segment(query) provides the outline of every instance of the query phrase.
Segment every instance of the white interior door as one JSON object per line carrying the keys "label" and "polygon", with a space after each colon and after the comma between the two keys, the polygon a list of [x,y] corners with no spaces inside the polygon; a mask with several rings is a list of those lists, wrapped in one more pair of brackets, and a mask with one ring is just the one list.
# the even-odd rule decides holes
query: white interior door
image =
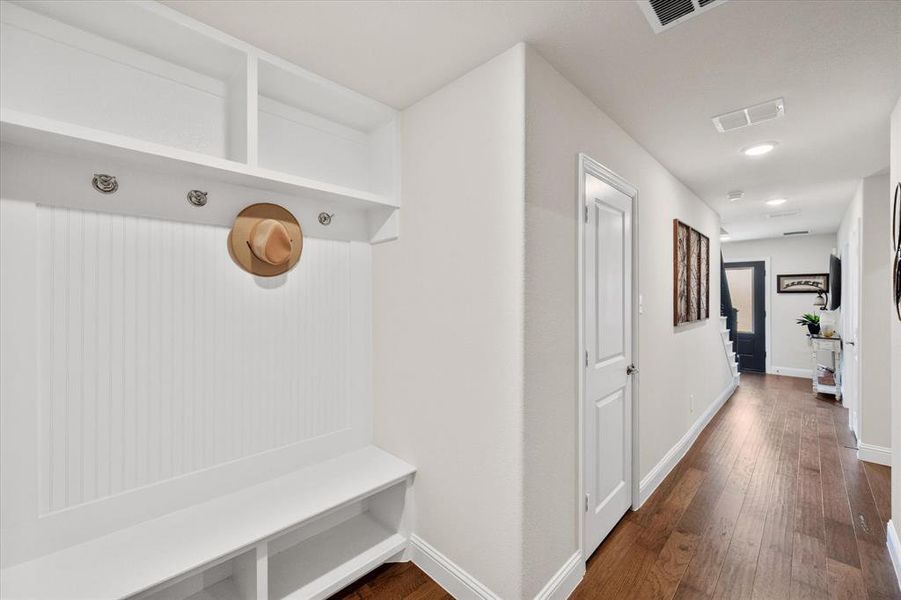
{"label": "white interior door", "polygon": [[852,225],[847,245],[842,252],[843,281],[842,318],[843,356],[842,373],[842,402],[849,410],[849,427],[859,438],[859,391],[860,387],[858,342],[860,323],[859,309],[860,303],[860,226],[859,222]]}
{"label": "white interior door", "polygon": [[585,347],[583,409],[585,517],[584,522],[584,553],[586,557],[598,546],[631,505],[632,481],[631,447],[632,391],[631,377],[628,373],[632,360],[632,224],[633,198],[591,173],[586,171],[584,185],[585,234],[584,239],[584,293],[583,338]]}

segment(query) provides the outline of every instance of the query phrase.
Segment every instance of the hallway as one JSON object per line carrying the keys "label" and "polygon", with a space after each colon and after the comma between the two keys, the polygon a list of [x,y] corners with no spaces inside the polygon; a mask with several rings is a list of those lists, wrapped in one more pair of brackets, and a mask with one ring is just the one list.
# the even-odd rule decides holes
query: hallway
{"label": "hallway", "polygon": [[829,400],[812,395],[809,380],[766,375],[743,374],[741,387],[706,428],[687,455],[640,510],[627,515],[588,562],[588,572],[572,598],[700,598],[704,597],[805,598],[900,598],[886,544],[885,525],[890,516],[890,469],[856,460],[855,442],[847,427],[847,410]]}
{"label": "hallway", "polygon": [[[684,458],[639,511],[628,513],[587,563],[587,573],[571,598],[575,600],[606,598],[668,599],[673,598],[880,598],[900,598],[885,540],[885,524],[890,515],[890,468],[857,461],[854,440],[847,427],[847,411],[833,401],[811,394],[809,380],[768,375],[743,374],[741,387],[714,418]],[[384,566],[334,597],[346,600],[369,598],[443,599],[450,597],[410,562]]]}

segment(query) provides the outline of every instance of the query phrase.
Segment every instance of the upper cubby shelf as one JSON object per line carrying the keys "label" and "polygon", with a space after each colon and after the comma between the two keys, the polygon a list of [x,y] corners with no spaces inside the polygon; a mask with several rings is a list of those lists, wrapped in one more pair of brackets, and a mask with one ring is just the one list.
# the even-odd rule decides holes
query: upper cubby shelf
{"label": "upper cubby shelf", "polygon": [[[96,165],[127,163],[129,169],[204,178],[208,186],[217,182],[273,194],[272,201],[293,202],[299,218],[316,217],[318,202],[322,211],[350,213],[345,221],[353,231],[321,230],[322,237],[382,241],[395,238],[399,190],[399,148],[396,111],[198,22],[155,2],[125,1],[112,3],[43,1],[14,2],[0,1],[0,100],[3,143],[26,148],[35,159],[48,152],[72,158],[67,164],[94,157]],[[135,198],[113,210],[173,219],[218,223],[226,217],[143,205]],[[28,162],[29,158],[16,156],[17,162]],[[87,208],[100,209],[95,201]]]}

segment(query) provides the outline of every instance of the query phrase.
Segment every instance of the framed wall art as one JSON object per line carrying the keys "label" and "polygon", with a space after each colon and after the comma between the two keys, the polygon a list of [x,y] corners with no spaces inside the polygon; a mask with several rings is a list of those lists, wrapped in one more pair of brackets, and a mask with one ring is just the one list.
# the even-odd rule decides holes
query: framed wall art
{"label": "framed wall art", "polygon": [[673,227],[674,295],[673,299],[674,317],[674,325],[679,325],[709,318],[709,276],[710,272],[709,255],[709,238],[681,221],[674,219]]}
{"label": "framed wall art", "polygon": [[819,274],[781,274],[777,275],[777,293],[810,293],[814,294],[821,290],[829,291],[829,273],[821,273]]}

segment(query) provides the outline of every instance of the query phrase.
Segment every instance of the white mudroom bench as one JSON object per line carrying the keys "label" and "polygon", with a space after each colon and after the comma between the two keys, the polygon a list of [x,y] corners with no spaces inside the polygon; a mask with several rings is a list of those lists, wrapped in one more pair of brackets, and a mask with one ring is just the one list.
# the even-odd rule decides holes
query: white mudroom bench
{"label": "white mudroom bench", "polygon": [[100,600],[121,598],[219,600],[317,599],[326,597],[405,550],[408,536],[402,517],[406,493],[415,471],[414,467],[372,445],[283,476],[0,571],[0,595],[4,599]]}

